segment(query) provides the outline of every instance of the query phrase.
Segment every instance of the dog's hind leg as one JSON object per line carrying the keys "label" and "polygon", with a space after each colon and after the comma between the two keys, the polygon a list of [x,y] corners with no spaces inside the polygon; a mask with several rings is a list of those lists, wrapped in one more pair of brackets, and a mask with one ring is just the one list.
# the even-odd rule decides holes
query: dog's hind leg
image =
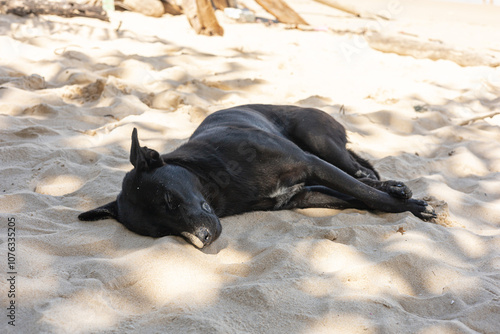
{"label": "dog's hind leg", "polygon": [[370,178],[378,181],[379,176],[371,164],[346,148],[347,140],[345,128],[329,115],[322,111],[317,109],[304,109],[300,108],[291,112],[291,121],[285,129],[286,133],[291,140],[304,150],[313,154],[341,169],[348,174],[356,178]]}
{"label": "dog's hind leg", "polygon": [[346,132],[343,126],[327,114],[317,109],[298,109],[292,112],[292,121],[286,129],[288,136],[300,147],[304,150],[318,157],[339,168],[351,176],[368,185],[376,189],[387,193],[393,197],[404,199],[408,199],[412,197],[412,192],[404,183],[397,181],[380,181],[380,177],[378,173],[368,161],[360,157],[352,151],[346,148],[347,141]]}
{"label": "dog's hind leg", "polygon": [[392,196],[398,198],[404,199],[408,199],[412,197],[412,193],[411,189],[402,182],[393,180],[383,181],[376,180],[369,178],[362,178],[358,180],[374,188],[387,193]]}
{"label": "dog's hind leg", "polygon": [[329,116],[321,112],[317,118],[324,118],[323,121],[318,123],[314,131],[304,128],[306,123],[297,124],[293,132],[294,142],[300,146],[303,150],[307,151],[333,165],[340,169],[349,175],[370,186],[378,190],[385,192],[394,197],[404,199],[408,199],[412,197],[412,191],[403,183],[399,181],[381,181],[378,173],[369,162],[346,148],[346,142],[345,131],[343,127]]}
{"label": "dog's hind leg", "polygon": [[412,197],[412,192],[410,188],[406,186],[403,182],[391,180],[385,181],[381,181],[378,173],[368,161],[360,157],[356,154],[350,150],[347,150],[360,165],[372,171],[377,178],[375,179],[369,175],[366,175],[361,169],[355,176],[360,181],[377,189],[385,192],[391,195],[391,196],[404,199],[408,199]]}

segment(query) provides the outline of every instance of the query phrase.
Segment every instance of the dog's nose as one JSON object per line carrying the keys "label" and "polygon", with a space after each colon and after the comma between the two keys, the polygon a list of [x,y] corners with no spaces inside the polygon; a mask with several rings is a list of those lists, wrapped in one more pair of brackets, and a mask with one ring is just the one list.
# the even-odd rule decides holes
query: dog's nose
{"label": "dog's nose", "polygon": [[193,245],[198,248],[201,249],[210,244],[213,240],[212,235],[208,229],[204,227],[199,227],[193,234],[188,232],[181,232],[181,235],[188,241]]}
{"label": "dog's nose", "polygon": [[205,227],[201,227],[199,228],[198,228],[195,234],[195,235],[203,244],[205,246],[211,242],[212,240],[212,235],[209,230]]}

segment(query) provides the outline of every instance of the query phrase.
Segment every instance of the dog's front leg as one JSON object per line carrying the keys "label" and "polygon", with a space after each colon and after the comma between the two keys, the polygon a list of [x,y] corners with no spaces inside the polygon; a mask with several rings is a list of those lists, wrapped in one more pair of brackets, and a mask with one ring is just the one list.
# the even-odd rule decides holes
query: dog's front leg
{"label": "dog's front leg", "polygon": [[323,186],[305,186],[300,192],[295,195],[284,205],[279,209],[287,209],[285,210],[300,208],[319,208],[342,209],[347,209],[352,208],[362,210],[366,210],[370,209],[368,206],[358,199],[352,197]]}
{"label": "dog's front leg", "polygon": [[[309,172],[312,183],[325,186],[329,188],[351,196],[361,201],[368,207],[374,210],[378,210],[388,212],[400,212],[409,211],[421,219],[426,220],[437,217],[432,208],[425,201],[405,198],[405,196],[394,196],[388,192],[382,191],[360,181],[344,172],[340,169],[312,155],[309,155],[310,163]],[[399,188],[394,185],[384,184],[390,189]]]}

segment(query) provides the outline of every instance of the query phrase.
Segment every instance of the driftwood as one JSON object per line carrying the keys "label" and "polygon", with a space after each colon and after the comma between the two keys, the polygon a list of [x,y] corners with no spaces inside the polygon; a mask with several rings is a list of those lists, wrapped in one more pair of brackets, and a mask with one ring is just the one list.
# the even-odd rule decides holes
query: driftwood
{"label": "driftwood", "polygon": [[123,0],[115,4],[124,9],[140,13],[144,15],[155,17],[161,17],[165,13],[164,4],[159,0]]}
{"label": "driftwood", "polygon": [[369,46],[376,50],[388,53],[394,53],[405,56],[411,56],[418,59],[445,60],[453,61],[461,66],[486,66],[495,67],[500,66],[500,59],[494,57],[487,54],[481,54],[467,50],[455,48],[439,42],[421,39],[401,34],[386,34],[376,33],[366,35]]}
{"label": "driftwood", "polygon": [[190,24],[196,32],[196,33],[204,35],[212,36],[217,35],[222,36],[224,32],[223,28],[219,24],[215,15],[215,13],[210,0],[183,0],[183,10],[187,17]]}
{"label": "driftwood", "polygon": [[374,19],[378,18],[389,19],[391,18],[381,14],[376,14],[359,8],[352,4],[352,2],[345,1],[325,0],[313,0],[315,1],[336,9],[353,15],[358,17]]}
{"label": "driftwood", "polygon": [[[187,17],[190,24],[197,33],[210,36],[217,35],[222,36],[225,32],[219,24],[214,12],[214,6],[218,9],[222,10],[228,7],[236,7],[236,0],[182,0],[182,7],[174,0],[116,0],[115,5],[124,9],[141,13],[148,16],[159,17],[166,13],[177,15],[184,13]],[[38,15],[46,15],[48,14],[66,17],[73,17],[78,16],[94,18],[109,21],[109,17],[102,7],[93,5],[78,3],[70,0],[64,1],[36,0],[0,0],[0,14],[14,14],[20,16],[26,16],[31,14]],[[286,4],[285,0],[256,0],[257,3],[283,23],[299,25],[307,25],[306,21],[290,7]]]}
{"label": "driftwood", "polygon": [[184,12],[183,11],[182,7],[178,5],[175,1],[165,0],[163,0],[162,3],[164,8],[164,12],[168,14],[175,15],[180,15]]}
{"label": "driftwood", "polygon": [[224,8],[230,8],[228,7],[236,8],[236,1],[234,0],[212,0],[212,2],[215,8],[220,10],[224,10]]}
{"label": "driftwood", "polygon": [[268,12],[277,18],[278,21],[283,23],[300,25],[307,25],[308,23],[298,14],[282,0],[255,0],[261,6]]}
{"label": "driftwood", "polygon": [[71,1],[58,2],[43,0],[7,0],[9,1],[2,0],[0,3],[0,13],[5,14],[13,14],[18,16],[39,15],[56,15],[64,17],[78,17],[76,16],[94,18],[106,21],[110,21],[106,13],[101,6],[96,6],[81,4]]}
{"label": "driftwood", "polygon": [[140,13],[144,15],[155,17],[160,17],[166,13],[173,15],[179,15],[183,14],[183,10],[181,6],[179,6],[177,2],[173,0],[116,0],[114,2],[116,7],[123,9]]}

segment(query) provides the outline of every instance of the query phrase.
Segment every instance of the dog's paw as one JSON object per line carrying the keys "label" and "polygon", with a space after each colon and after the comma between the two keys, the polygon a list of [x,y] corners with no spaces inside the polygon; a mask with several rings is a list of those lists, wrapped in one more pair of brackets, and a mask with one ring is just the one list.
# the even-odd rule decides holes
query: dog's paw
{"label": "dog's paw", "polygon": [[390,180],[391,181],[385,181],[383,187],[385,192],[386,192],[393,197],[399,198],[402,199],[410,199],[412,196],[412,192],[410,188],[408,187],[403,183],[398,181],[394,181]]}
{"label": "dog's paw", "polygon": [[421,219],[425,221],[428,221],[432,219],[437,218],[437,216],[433,207],[429,205],[426,201],[422,200],[411,200],[409,201],[412,205],[412,209],[410,211],[416,216]]}
{"label": "dog's paw", "polygon": [[373,180],[378,180],[378,178],[374,171],[367,169],[363,169],[365,170],[359,170],[353,175],[358,179],[367,178]]}

